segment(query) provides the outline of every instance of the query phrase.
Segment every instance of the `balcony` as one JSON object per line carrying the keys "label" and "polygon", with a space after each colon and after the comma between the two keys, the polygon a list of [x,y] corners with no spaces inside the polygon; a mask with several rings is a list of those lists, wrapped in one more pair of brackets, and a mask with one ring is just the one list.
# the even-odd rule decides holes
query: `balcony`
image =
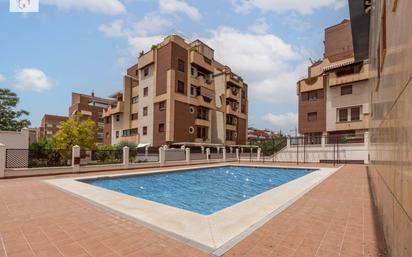
{"label": "balcony", "polygon": [[140,69],[154,62],[155,61],[154,56],[154,51],[152,50],[142,55],[138,60],[138,69]]}
{"label": "balcony", "polygon": [[191,84],[198,86],[209,88],[212,88],[213,86],[213,80],[211,80],[204,78],[207,76],[199,75],[197,77],[191,76]]}
{"label": "balcony", "polygon": [[239,114],[239,108],[235,108],[235,107],[229,104],[229,105],[226,106],[226,114],[237,115]]}
{"label": "balcony", "polygon": [[212,66],[211,63],[208,63],[206,58],[202,55],[195,51],[191,51],[190,54],[190,62],[193,63],[194,63],[209,71],[211,74],[214,70]]}
{"label": "balcony", "polygon": [[230,124],[226,124],[226,130],[238,131],[237,130],[237,129],[236,125]]}
{"label": "balcony", "polygon": [[241,87],[243,83],[243,79],[239,76],[235,74],[231,73],[228,76],[228,80],[227,78],[228,83],[231,83],[240,87]]}
{"label": "balcony", "polygon": [[227,88],[226,91],[226,97],[229,98],[230,98],[240,101],[240,91],[239,89]]}
{"label": "balcony", "polygon": [[367,64],[363,64],[361,69],[360,72],[343,76],[339,76],[339,77],[334,73],[330,73],[329,76],[329,86],[333,86],[351,83],[358,81],[366,80],[369,79],[369,64],[365,63]]}
{"label": "balcony", "polygon": [[210,125],[210,121],[208,120],[197,118],[195,120],[195,125],[198,126],[209,127]]}
{"label": "balcony", "polygon": [[122,113],[124,110],[124,102],[118,102],[114,104],[113,104],[106,110],[104,110],[103,114],[105,117],[110,116],[114,114]]}
{"label": "balcony", "polygon": [[324,84],[323,80],[323,76],[319,76],[315,77],[310,77],[306,79],[299,81],[299,87],[297,91],[298,91],[297,93],[310,91],[319,89],[323,89]]}

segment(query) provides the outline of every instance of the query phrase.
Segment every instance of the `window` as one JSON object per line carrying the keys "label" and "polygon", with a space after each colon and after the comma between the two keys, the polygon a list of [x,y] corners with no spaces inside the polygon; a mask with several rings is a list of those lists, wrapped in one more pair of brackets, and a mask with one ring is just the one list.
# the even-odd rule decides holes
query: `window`
{"label": "window", "polygon": [[143,128],[143,135],[147,135],[147,128],[145,125]]}
{"label": "window", "polygon": [[144,107],[143,110],[143,116],[147,116],[148,114],[148,107]]}
{"label": "window", "polygon": [[108,124],[110,123],[110,117],[106,117],[105,119],[105,123]]}
{"label": "window", "polygon": [[226,131],[226,140],[231,141],[235,140],[235,133],[236,133],[235,131],[227,130]]}
{"label": "window", "polygon": [[106,132],[105,134],[105,138],[108,139],[109,137],[109,132]]}
{"label": "window", "polygon": [[166,110],[166,101],[163,101],[159,103],[159,111],[163,111]]}
{"label": "window", "polygon": [[244,99],[246,98],[246,92],[243,88],[241,91],[241,98]]}
{"label": "window", "polygon": [[132,128],[134,129],[130,129],[130,135],[133,136],[138,135],[138,128]]}
{"label": "window", "polygon": [[342,109],[339,109],[338,112],[338,118],[339,122],[344,122],[348,121],[348,109],[346,108]]}
{"label": "window", "polygon": [[138,99],[139,100],[138,96],[134,96],[136,97],[132,97],[132,104],[138,103]]}
{"label": "window", "polygon": [[316,121],[317,121],[317,112],[311,112],[307,114],[307,121],[311,122]]}
{"label": "window", "polygon": [[208,138],[207,131],[207,127],[203,127],[199,126],[198,128],[197,126],[197,138],[201,138],[206,139]]}
{"label": "window", "polygon": [[200,95],[200,87],[199,87],[192,85],[191,84],[190,93],[192,97],[195,97]]}
{"label": "window", "polygon": [[120,120],[120,115],[116,115],[116,121],[119,122]]}
{"label": "window", "polygon": [[209,119],[209,110],[207,108],[199,107],[198,106],[197,113],[197,117],[198,119],[207,120]]}
{"label": "window", "polygon": [[318,92],[316,89],[315,91],[311,91],[307,92],[307,100],[310,101],[314,101],[318,99]]}
{"label": "window", "polygon": [[119,131],[116,131],[116,138],[119,138]]}
{"label": "window", "polygon": [[122,137],[128,137],[130,134],[129,135],[130,131],[128,130],[123,130],[122,133]]}
{"label": "window", "polygon": [[352,85],[347,85],[349,86],[342,86],[341,89],[341,95],[347,95],[352,94]]}
{"label": "window", "polygon": [[236,125],[237,123],[237,117],[236,117],[232,115],[227,115],[226,118],[226,123],[230,125]]}
{"label": "window", "polygon": [[138,118],[138,113],[132,113],[131,118],[131,120],[137,120]]}
{"label": "window", "polygon": [[135,70],[135,76],[138,77],[138,70]]}
{"label": "window", "polygon": [[161,133],[165,132],[165,124],[164,123],[160,123],[158,128],[158,132]]}
{"label": "window", "polygon": [[185,72],[185,62],[183,60],[179,59],[178,60],[178,70],[181,72]]}
{"label": "window", "polygon": [[241,111],[242,113],[246,113],[246,105],[245,104],[241,104]]}
{"label": "window", "polygon": [[360,108],[359,106],[357,107],[352,107],[351,110],[351,121],[359,121],[360,119]]}
{"label": "window", "polygon": [[193,67],[191,67],[191,76],[193,76],[193,78],[196,74],[196,69]]}
{"label": "window", "polygon": [[183,94],[185,93],[185,86],[183,81],[178,81],[177,86],[177,92]]}
{"label": "window", "polygon": [[143,90],[143,95],[144,97],[148,96],[148,87],[145,87]]}
{"label": "window", "polygon": [[149,74],[149,67],[145,68],[143,71],[144,77],[148,76]]}

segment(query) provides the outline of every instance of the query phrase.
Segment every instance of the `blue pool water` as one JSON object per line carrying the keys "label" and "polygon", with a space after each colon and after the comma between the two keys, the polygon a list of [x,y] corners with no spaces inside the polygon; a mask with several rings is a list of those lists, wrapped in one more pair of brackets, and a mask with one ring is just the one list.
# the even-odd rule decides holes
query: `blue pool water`
{"label": "blue pool water", "polygon": [[119,192],[179,208],[205,215],[208,215],[269,190],[305,175],[313,170],[293,169],[263,168],[232,166],[210,168],[196,169],[188,171],[172,172],[159,174],[141,175],[113,178],[104,178],[87,180],[83,180],[82,182]]}

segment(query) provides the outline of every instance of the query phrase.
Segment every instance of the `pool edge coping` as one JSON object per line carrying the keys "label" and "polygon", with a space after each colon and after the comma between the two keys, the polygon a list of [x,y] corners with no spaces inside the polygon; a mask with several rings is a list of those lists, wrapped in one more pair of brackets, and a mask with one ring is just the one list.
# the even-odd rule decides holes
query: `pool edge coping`
{"label": "pool edge coping", "polygon": [[[256,164],[232,163],[221,163],[210,165],[204,165],[196,167],[187,167],[177,168],[175,167],[163,168],[141,172],[127,172],[123,173],[106,175],[82,176],[71,178],[44,180],[44,182],[52,186],[69,194],[82,199],[111,213],[127,219],[147,227],[155,231],[183,242],[191,246],[217,256],[219,256],[223,254],[278,214],[284,210],[309,191],[321,183],[343,166],[332,168],[313,167],[277,166],[272,166]],[[180,209],[172,206],[164,205],[164,211],[167,207],[177,209],[171,213],[182,211],[191,213],[202,217],[198,218],[209,225],[210,238],[214,244],[202,242],[197,239],[191,238],[184,234],[169,230],[170,228],[165,228],[158,224],[151,222],[147,222],[144,217],[139,217],[117,206],[116,209],[114,206],[95,199],[89,195],[85,195],[64,185],[64,182],[75,183],[80,183],[92,188],[93,191],[109,191],[114,196],[125,195],[123,199],[130,200],[136,203],[132,198],[137,199],[142,203],[142,200],[151,203],[152,207],[162,204],[127,195],[107,189],[102,188],[96,189],[98,187],[84,183],[78,180],[98,178],[108,178],[149,174],[155,174],[176,171],[181,171],[206,168],[219,167],[232,166],[289,169],[317,169],[313,173],[318,172],[318,176],[308,180],[306,175],[243,201],[210,215],[203,215]],[[277,192],[277,189],[281,187],[285,192],[284,186],[289,185],[290,183],[306,177],[306,183],[310,183],[302,190],[298,189],[298,192],[293,192],[291,197],[286,199],[280,200],[281,204],[272,207],[270,211],[266,211],[266,214],[257,218],[249,226],[241,226],[240,232],[233,236],[229,236],[229,239],[223,239],[223,243],[217,243],[213,233],[219,233],[209,224],[213,215],[219,213],[224,216],[226,214],[220,212],[241,203],[248,202],[253,199],[262,200],[262,195],[270,195],[270,192]],[[236,209],[241,209],[248,205],[243,204]],[[173,216],[174,219],[180,219],[174,216]],[[265,212],[261,210],[256,212]],[[242,218],[241,214],[238,219]],[[63,182],[62,184],[57,182]]]}

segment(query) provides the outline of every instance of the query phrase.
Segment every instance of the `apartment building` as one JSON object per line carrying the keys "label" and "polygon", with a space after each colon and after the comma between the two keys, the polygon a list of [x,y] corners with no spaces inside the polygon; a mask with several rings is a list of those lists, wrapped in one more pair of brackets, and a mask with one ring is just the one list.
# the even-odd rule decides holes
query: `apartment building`
{"label": "apartment building", "polygon": [[310,142],[315,143],[320,143],[320,136],[325,135],[332,136],[341,135],[345,135],[348,140],[356,141],[363,137],[364,132],[368,130],[369,124],[369,65],[368,56],[363,55],[355,59],[355,55],[360,56],[354,49],[354,43],[352,35],[352,28],[350,20],[345,20],[340,23],[325,29],[324,50],[324,54],[323,58],[313,63],[308,69],[308,77],[298,82],[297,93],[299,97],[299,133],[308,137]]}
{"label": "apartment building", "polygon": [[57,132],[61,126],[61,122],[67,121],[68,117],[64,116],[53,115],[45,114],[42,119],[40,127],[38,129],[38,138],[45,138],[49,139],[53,137]]}
{"label": "apartment building", "polygon": [[94,121],[96,125],[95,130],[95,141],[98,145],[104,143],[104,124],[103,111],[116,101],[114,99],[110,99],[98,97],[94,95],[93,91],[91,95],[82,94],[73,92],[72,95],[71,105],[69,108],[69,117],[72,117],[78,113],[81,113],[85,118],[89,118]]}
{"label": "apartment building", "polygon": [[247,137],[248,87],[241,77],[232,72],[230,68],[220,63],[214,59],[214,50],[199,40],[189,43],[179,36],[171,35],[147,52],[140,55],[137,64],[129,68],[124,78],[123,90],[113,95],[118,100],[104,112],[105,122],[105,141],[114,144],[125,141],[156,146],[163,145],[207,144],[238,145],[246,144]]}

